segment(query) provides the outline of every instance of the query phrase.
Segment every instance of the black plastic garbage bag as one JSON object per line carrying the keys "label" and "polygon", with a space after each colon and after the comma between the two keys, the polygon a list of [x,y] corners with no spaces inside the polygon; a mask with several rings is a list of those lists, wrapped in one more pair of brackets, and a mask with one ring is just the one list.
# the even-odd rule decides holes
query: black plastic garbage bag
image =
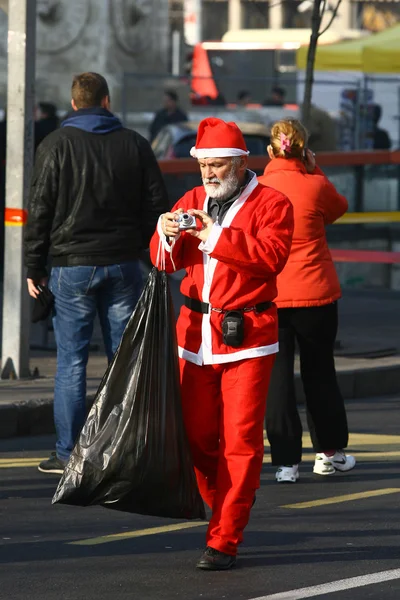
{"label": "black plastic garbage bag", "polygon": [[183,423],[180,393],[175,319],[166,272],[153,268],[134,312],[127,325],[119,347],[101,383],[91,410],[53,498],[53,503],[63,503],[82,506],[99,505],[122,511],[163,517],[192,519],[205,517],[204,505],[199,494]]}

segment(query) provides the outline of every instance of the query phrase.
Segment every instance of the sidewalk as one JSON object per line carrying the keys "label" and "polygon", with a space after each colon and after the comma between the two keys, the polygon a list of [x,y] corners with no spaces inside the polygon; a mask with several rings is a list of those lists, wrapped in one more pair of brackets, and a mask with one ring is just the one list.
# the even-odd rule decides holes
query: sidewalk
{"label": "sidewalk", "polygon": [[[346,291],[340,303],[340,322],[338,339],[340,343],[336,353],[336,363],[340,388],[346,400],[400,393],[400,293],[384,291]],[[52,405],[56,362],[55,351],[33,350],[31,356],[31,372],[37,370],[39,377],[30,380],[0,381],[0,438],[22,435],[53,433]],[[96,326],[93,341],[101,349],[91,352],[88,367],[88,397],[94,396],[106,368],[106,361],[102,353],[99,328]],[[299,365],[297,360],[296,369],[296,380],[299,402],[303,402],[303,394],[299,373]],[[174,298],[177,306],[180,301],[174,288]],[[49,335],[49,346],[53,345],[52,335]]]}

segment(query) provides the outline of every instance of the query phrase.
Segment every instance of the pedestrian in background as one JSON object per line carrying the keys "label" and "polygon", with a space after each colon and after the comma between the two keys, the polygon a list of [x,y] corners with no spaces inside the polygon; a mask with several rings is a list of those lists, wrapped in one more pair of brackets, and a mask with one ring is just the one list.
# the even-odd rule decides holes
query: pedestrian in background
{"label": "pedestrian in background", "polygon": [[35,151],[45,137],[51,133],[59,127],[59,120],[57,114],[57,108],[53,103],[43,102],[39,102],[36,108],[36,119],[34,128],[35,144]]}
{"label": "pedestrian in background", "polygon": [[337,471],[348,471],[354,467],[355,459],[342,450],[348,445],[348,429],[344,402],[337,381],[334,359],[334,347],[338,324],[337,300],[342,296],[339,281],[327,244],[325,226],[332,223],[345,213],[348,207],[347,200],[339,194],[316,164],[314,156],[307,146],[307,132],[298,120],[285,119],[274,124],[271,130],[271,143],[267,150],[271,160],[259,182],[285,193],[293,204],[295,225],[291,250],[287,264],[277,279],[278,294],[275,302],[278,308],[279,328],[279,350],[272,374],[267,403],[266,420],[267,435],[271,446],[272,464],[278,467],[276,475],[277,482],[295,482],[299,476],[298,466],[302,456],[302,424],[297,410],[294,380],[295,342],[299,347],[301,376],[305,394],[308,424],[315,455],[314,473],[331,476]]}
{"label": "pedestrian in background", "polygon": [[286,91],[285,89],[279,86],[274,86],[271,91],[271,96],[264,101],[263,104],[265,106],[277,106],[282,107],[285,105]]}
{"label": "pedestrian in background", "polygon": [[250,104],[251,100],[251,95],[249,91],[247,90],[241,90],[237,95],[237,103],[236,101],[237,107],[247,108],[246,107]]}
{"label": "pedestrian in background", "polygon": [[150,136],[150,142],[152,142],[164,126],[178,123],[188,121],[188,118],[186,114],[179,106],[178,94],[172,90],[167,90],[164,94],[164,107],[156,113],[149,130]]}
{"label": "pedestrian in background", "polygon": [[110,111],[110,95],[106,80],[97,73],[84,73],[73,78],[72,87],[72,113],[62,122],[62,127],[47,136],[37,150],[32,181],[25,238],[25,258],[29,294],[35,298],[38,294],[38,284],[47,285],[47,264],[50,256],[52,265],[49,287],[55,297],[53,322],[57,347],[57,366],[54,397],[54,414],[57,438],[56,453],[38,466],[41,472],[61,474],[86,418],[86,367],[96,311],[99,315],[108,361],[112,359],[142,289],[142,279],[138,255],[148,244],[160,213],[168,207],[167,197],[161,173],[149,143],[137,133],[124,128],[120,121]]}
{"label": "pedestrian in background", "polygon": [[382,108],[379,104],[375,104],[371,106],[373,126],[373,149],[382,150],[390,150],[392,143],[388,132],[378,126],[382,116]]}

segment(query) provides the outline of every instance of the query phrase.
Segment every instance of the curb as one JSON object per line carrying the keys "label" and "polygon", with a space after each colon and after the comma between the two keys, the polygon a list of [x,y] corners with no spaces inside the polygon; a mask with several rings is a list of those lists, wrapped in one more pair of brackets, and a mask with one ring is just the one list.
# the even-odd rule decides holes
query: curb
{"label": "curb", "polygon": [[[337,372],[337,378],[339,386],[345,400],[367,399],[367,398],[400,394],[400,364],[370,368],[365,368],[345,370]],[[296,393],[299,403],[304,403],[305,398],[299,373],[295,375],[295,383]]]}
{"label": "curb", "polygon": [[0,405],[0,439],[5,438],[35,435],[42,435],[54,433],[53,406],[53,400],[49,399],[30,399],[30,400]]}
{"label": "curb", "polygon": [[[53,399],[48,399],[33,398],[29,400],[0,405],[0,439],[25,436],[54,434],[53,409]],[[338,371],[337,375],[339,385],[345,400],[352,400],[391,395],[400,394],[400,365],[393,365],[364,369],[358,369]],[[304,403],[304,394],[299,373],[295,377],[295,386],[299,405]],[[88,400],[88,405],[93,399],[92,395]]]}

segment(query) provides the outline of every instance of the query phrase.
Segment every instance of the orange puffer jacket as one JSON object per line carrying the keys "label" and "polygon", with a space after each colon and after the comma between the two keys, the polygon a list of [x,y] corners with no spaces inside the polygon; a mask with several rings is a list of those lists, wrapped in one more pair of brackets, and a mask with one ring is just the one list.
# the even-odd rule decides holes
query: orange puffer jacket
{"label": "orange puffer jacket", "polygon": [[326,240],[325,226],[332,223],[345,213],[348,207],[347,199],[339,194],[321,170],[317,166],[312,174],[308,174],[302,161],[294,159],[275,158],[267,165],[263,176],[259,177],[260,182],[285,194],[291,200],[294,210],[294,235],[288,262],[277,279],[278,297],[274,300],[279,308],[318,306],[331,303],[341,297],[341,290],[335,267]]}

